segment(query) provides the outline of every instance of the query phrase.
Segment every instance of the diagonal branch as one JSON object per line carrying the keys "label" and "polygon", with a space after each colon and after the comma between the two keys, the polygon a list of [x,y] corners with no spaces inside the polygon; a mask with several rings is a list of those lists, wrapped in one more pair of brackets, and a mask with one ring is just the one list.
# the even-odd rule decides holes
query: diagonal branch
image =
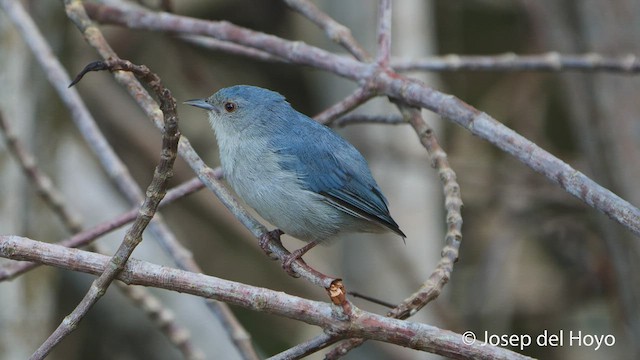
{"label": "diagonal branch", "polygon": [[[33,20],[26,12],[19,1],[2,1],[0,4],[7,13],[40,64],[49,81],[71,114],[71,118],[83,137],[98,159],[103,167],[118,189],[132,205],[138,206],[143,200],[142,192],[124,164],[117,155],[100,130],[92,116],[76,90],[66,88],[71,79],[36,26]],[[174,235],[163,222],[160,216],[156,216],[150,224],[149,229],[154,236],[167,251],[177,264],[184,267],[197,267],[190,252],[179,243]],[[91,39],[99,39],[99,31],[91,31]],[[82,23],[85,28],[90,28],[88,19]],[[83,10],[81,5],[74,8]]]}
{"label": "diagonal branch", "polygon": [[300,359],[316,352],[330,346],[341,339],[341,337],[328,335],[323,333],[305,342],[299,344],[286,350],[267,359],[268,360],[287,360]]}
{"label": "diagonal branch", "polygon": [[329,16],[308,0],[283,0],[289,7],[303,15],[322,29],[331,40],[339,44],[349,51],[356,59],[365,62],[369,61],[370,56],[354,38],[349,28],[339,23]]}
{"label": "diagonal branch", "polygon": [[[99,224],[76,234],[67,239],[58,242],[57,244],[66,247],[81,247],[90,244],[98,238],[135,220],[138,212],[137,207],[112,219]],[[197,177],[168,191],[166,195],[158,206],[162,207],[171,203],[174,201],[201,189],[204,186]],[[39,266],[39,264],[27,262],[16,262],[0,267],[0,282],[12,279]],[[221,178],[221,172],[218,168],[217,175]]]}
{"label": "diagonal branch", "polygon": [[377,83],[384,92],[391,97],[401,100],[412,106],[426,108],[452,121],[493,144],[500,149],[515,157],[523,163],[546,177],[577,198],[608,216],[622,225],[640,237],[640,209],[608,190],[529,140],[504,125],[485,113],[478,110],[454,96],[442,93],[425,85],[419,81],[381,72],[377,79]]}
{"label": "diagonal branch", "polygon": [[370,86],[364,85],[355,90],[354,92],[346,97],[342,100],[313,117],[315,121],[330,126],[335,119],[351,111],[375,96],[375,94]]}

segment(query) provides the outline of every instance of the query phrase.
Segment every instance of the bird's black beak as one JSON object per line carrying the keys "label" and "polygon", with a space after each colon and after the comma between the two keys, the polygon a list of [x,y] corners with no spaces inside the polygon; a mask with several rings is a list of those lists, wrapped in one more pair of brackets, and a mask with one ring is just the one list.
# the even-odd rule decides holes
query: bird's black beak
{"label": "bird's black beak", "polygon": [[188,100],[182,103],[189,105],[204,109],[209,111],[213,111],[219,114],[219,110],[214,106],[206,101],[206,99],[191,99],[193,100]]}

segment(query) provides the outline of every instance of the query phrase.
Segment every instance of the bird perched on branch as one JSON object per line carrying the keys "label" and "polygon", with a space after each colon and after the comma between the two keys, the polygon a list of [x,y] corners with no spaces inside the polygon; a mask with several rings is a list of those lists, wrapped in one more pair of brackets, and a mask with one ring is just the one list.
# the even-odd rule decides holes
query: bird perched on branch
{"label": "bird perched on branch", "polygon": [[316,122],[292,108],[283,96],[273,91],[253,86],[239,85],[221,89],[209,98],[189,100],[185,104],[208,110],[209,120],[218,141],[221,164],[225,177],[238,195],[261,216],[287,234],[307,242],[307,245],[295,251],[283,262],[283,266],[291,273],[290,264],[316,245],[345,232],[380,232],[391,231],[405,238],[404,234],[389,213],[386,199],[373,177],[363,156],[349,143],[329,128]]}

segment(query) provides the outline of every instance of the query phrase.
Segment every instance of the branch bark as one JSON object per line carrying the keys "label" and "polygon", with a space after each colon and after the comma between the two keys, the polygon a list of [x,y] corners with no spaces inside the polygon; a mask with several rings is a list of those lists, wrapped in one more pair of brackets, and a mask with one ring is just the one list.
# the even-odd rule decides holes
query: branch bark
{"label": "branch bark", "polygon": [[[304,299],[281,292],[247,285],[214,277],[161,266],[134,259],[130,259],[118,275],[118,279],[128,284],[150,286],[214,299],[249,309],[286,317],[322,327],[326,333],[347,337],[358,337],[386,342],[442,355],[454,359],[530,359],[530,358],[502,348],[477,343],[468,345],[463,342],[462,335],[425,324],[397,320],[374,314],[354,308],[355,316],[348,320],[335,316],[341,313],[335,306],[320,302]],[[57,245],[40,242],[17,236],[0,236],[0,256],[17,260],[35,261],[56,267],[98,275],[102,273],[109,262],[109,257],[76,249],[70,249]]]}

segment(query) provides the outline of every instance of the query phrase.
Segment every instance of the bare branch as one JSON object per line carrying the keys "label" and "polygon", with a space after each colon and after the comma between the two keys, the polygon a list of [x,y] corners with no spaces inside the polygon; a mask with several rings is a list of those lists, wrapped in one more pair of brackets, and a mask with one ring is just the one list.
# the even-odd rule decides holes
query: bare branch
{"label": "bare branch", "polygon": [[[445,197],[446,220],[448,227],[445,236],[445,245],[441,252],[441,257],[435,269],[419,289],[388,312],[387,316],[399,319],[405,319],[413,315],[433,300],[437,298],[450,278],[453,267],[458,258],[459,250],[462,238],[462,218],[461,214],[462,202],[459,185],[456,180],[456,174],[450,166],[447,159],[447,155],[441,147],[432,129],[426,122],[422,116],[421,109],[411,107],[398,103],[397,105],[404,118],[415,130],[421,143],[427,150],[432,167],[437,170],[442,184]],[[364,343],[364,339],[348,339],[335,348],[324,357],[328,359],[335,359],[342,356],[352,349]]]}
{"label": "bare branch", "polygon": [[151,183],[148,187],[144,201],[141,206],[135,221],[127,232],[123,241],[102,274],[92,284],[88,292],[82,300],[31,357],[33,359],[43,359],[61,341],[74,330],[82,319],[106,291],[108,287],[122,270],[133,251],[142,240],[142,233],[153,217],[160,202],[165,195],[168,182],[173,174],[173,164],[176,157],[179,138],[178,121],[175,110],[176,104],[168,89],[164,88],[159,77],[151,72],[144,66],[134,65],[126,61],[114,59],[110,61],[91,64],[96,66],[91,70],[123,70],[133,72],[151,86],[160,100],[165,120],[165,126],[162,136],[162,149],[159,163],[156,168]]}
{"label": "bare branch", "polygon": [[[89,244],[98,238],[133,221],[138,213],[138,208],[133,209],[114,218],[78,233],[67,239],[59,242],[56,244],[67,247],[81,247]],[[161,202],[160,207],[167,205],[178,199],[188,195],[205,187],[198,178],[194,178],[168,191],[167,194]],[[16,262],[0,267],[0,282],[12,279],[40,265],[39,264],[26,262]],[[219,178],[222,174],[219,167],[216,173]]]}
{"label": "bare branch", "polygon": [[0,129],[5,136],[8,148],[22,169],[25,174],[34,186],[37,193],[49,206],[58,217],[66,228],[73,234],[81,231],[81,221],[78,215],[70,212],[65,205],[63,196],[54,186],[50,178],[40,170],[33,155],[27,149],[17,137],[9,123],[5,119],[2,112],[0,110]]}
{"label": "bare branch", "polygon": [[[60,98],[69,110],[73,121],[88,145],[93,151],[109,176],[115,184],[119,191],[123,193],[132,206],[140,204],[143,198],[143,194],[126,167],[106,140],[75,88],[68,89],[67,86],[71,80],[31,18],[25,11],[20,2],[10,1],[3,1],[1,4],[39,62],[51,84],[57,92]],[[155,216],[148,229],[169,253],[179,266],[193,270],[196,266],[191,253],[178,242],[175,236],[162,221],[160,216]],[[72,2],[65,5],[70,17],[79,22],[84,30],[92,29],[85,34],[90,40],[100,43],[101,53],[111,54],[116,57],[115,53],[109,52],[108,44],[101,40],[99,29],[90,26],[91,22],[84,14],[84,18],[75,11],[85,12],[80,2]],[[131,76],[127,73],[118,73],[115,78]],[[153,110],[154,114],[161,114],[154,102],[150,100],[155,106]],[[163,123],[160,115],[158,122]]]}
{"label": "bare branch", "polygon": [[370,60],[370,56],[355,39],[352,35],[351,30],[347,27],[337,22],[318,8],[312,2],[305,0],[284,0],[287,5],[307,18],[314,23],[324,31],[329,39],[339,44],[349,51],[356,59],[365,62]]}
{"label": "bare branch", "polygon": [[328,334],[322,334],[303,343],[299,344],[269,358],[267,360],[288,360],[299,359],[314,353],[327,347],[342,339],[340,337],[327,335]]}
{"label": "bare branch", "polygon": [[445,94],[433,89],[418,81],[394,76],[384,73],[379,73],[378,83],[388,95],[394,98],[401,99],[412,106],[426,108],[452,121],[493,144],[500,149],[510,154],[534,170],[540,173],[588,205],[602,212],[628,229],[636,235],[640,235],[640,210],[607,189],[601,186],[582,173],[578,171],[535,144],[491,117],[487,114],[476,109],[453,96]]}
{"label": "bare branch", "polygon": [[[77,0],[65,0],[65,10],[69,18],[78,28],[87,42],[97,50],[104,59],[114,58],[118,57],[108,44],[100,31],[91,21],[88,17],[81,2]],[[229,337],[245,359],[259,359],[252,345],[250,336],[233,314],[226,304],[214,301],[207,301],[206,305],[220,321]],[[151,223],[150,229],[176,262],[179,267],[195,272],[203,272],[193,258],[191,252],[182,246],[157,217]],[[162,128],[163,122],[157,104],[133,75],[126,72],[119,72],[113,75],[117,81],[124,85],[128,91],[158,128]],[[216,182],[216,172],[209,168],[206,172],[199,174],[200,179],[209,187]],[[193,155],[197,156],[190,145],[187,139],[183,137],[178,149],[181,154],[190,149]]]}
{"label": "bare branch", "polygon": [[412,126],[418,135],[421,143],[426,148],[432,165],[438,172],[443,188],[445,199],[447,231],[445,235],[445,245],[441,252],[441,258],[433,272],[418,290],[387,314],[393,318],[404,319],[412,315],[438,296],[449,279],[455,262],[457,262],[462,236],[462,217],[461,213],[462,203],[459,184],[457,183],[456,176],[447,159],[447,155],[440,146],[432,128],[426,122],[421,114],[421,109],[412,108],[399,104],[399,108],[405,118]]}
{"label": "bare branch", "polygon": [[[82,226],[78,216],[67,206],[61,193],[54,186],[50,178],[37,166],[34,156],[29,153],[26,148],[13,132],[11,127],[0,111],[0,128],[5,134],[9,148],[40,196],[49,206],[60,219],[70,233],[77,233],[82,231]],[[145,289],[129,287],[124,283],[116,282],[116,286],[125,296],[142,310],[158,327],[161,332],[181,351],[184,358],[194,360],[204,359],[204,353],[191,342],[189,331],[177,323],[171,310],[165,308],[159,300]],[[92,244],[92,248],[101,253],[106,252],[97,244]]]}
{"label": "bare branch", "polygon": [[512,53],[488,56],[468,56],[454,55],[436,56],[423,59],[392,59],[391,66],[397,72],[414,71],[457,71],[461,70],[474,71],[545,71],[558,72],[573,71],[627,73],[640,73],[640,60],[636,55],[632,54],[616,57],[607,56],[596,53],[565,55],[555,52],[549,52],[544,54],[532,55],[519,55]]}
{"label": "bare branch", "polygon": [[[208,298],[212,298],[252,310],[264,312],[297,320],[321,327],[329,333],[347,337],[364,337],[368,339],[388,342],[457,359],[475,358],[480,359],[531,359],[503,348],[483,344],[479,342],[469,345],[463,343],[462,335],[425,324],[398,320],[355,309],[356,316],[348,320],[336,316],[335,307],[325,303],[304,299],[281,292],[252,286],[208,276],[165,267],[134,259],[130,259],[117,278],[129,284],[151,286]],[[0,256],[18,260],[38,261],[48,265],[94,274],[101,274],[109,262],[109,257],[76,249],[72,249],[15,236],[0,236]]]}
{"label": "bare branch", "polygon": [[344,127],[349,125],[360,124],[375,124],[398,125],[407,124],[404,119],[400,116],[388,115],[375,115],[351,113],[338,118],[331,122],[331,125],[337,127]]}
{"label": "bare branch", "polygon": [[391,53],[391,31],[392,9],[391,0],[379,0],[378,15],[378,51],[376,61],[380,68],[386,68],[389,64]]}
{"label": "bare branch", "polygon": [[339,102],[326,109],[314,117],[316,121],[329,126],[333,120],[348,112],[349,112],[370,99],[375,96],[370,87],[365,85],[358,88],[352,93]]}
{"label": "bare branch", "polygon": [[[102,23],[121,25],[133,29],[139,29],[170,32],[176,34],[203,35],[257,49],[288,60],[293,64],[301,64],[320,68],[351,79],[364,78],[362,72],[369,74],[372,69],[370,64],[366,64],[345,56],[336,55],[322,49],[308,45],[300,41],[288,41],[273,35],[251,30],[223,21],[207,21],[178,15],[163,13],[162,16],[149,10],[106,5],[91,3],[85,3],[85,9],[91,18]],[[101,52],[101,56],[107,58],[106,54]]]}
{"label": "bare branch", "polygon": [[179,35],[178,37],[183,40],[194,45],[211,50],[224,52],[230,54],[247,57],[256,60],[278,63],[290,63],[288,60],[268,53],[263,51],[240,45],[234,43],[203,36],[189,35]]}

